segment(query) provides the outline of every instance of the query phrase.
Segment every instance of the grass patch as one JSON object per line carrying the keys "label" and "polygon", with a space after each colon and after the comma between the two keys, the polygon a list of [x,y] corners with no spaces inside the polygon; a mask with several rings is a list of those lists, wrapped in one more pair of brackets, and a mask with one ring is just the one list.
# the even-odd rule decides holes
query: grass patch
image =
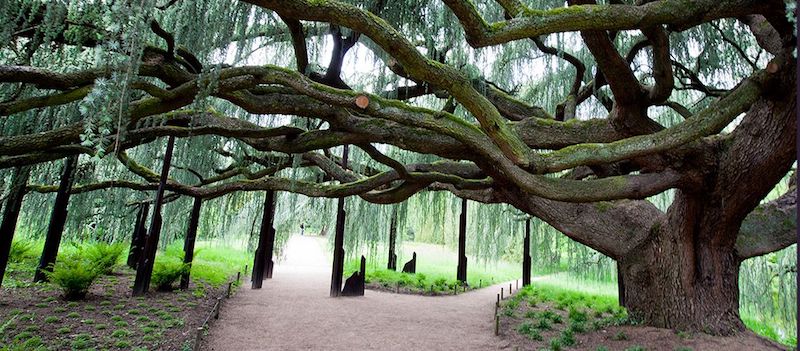
{"label": "grass patch", "polygon": [[[405,254],[399,252],[397,261],[398,271],[385,269],[385,258],[380,261],[368,261],[366,268],[366,283],[375,282],[393,290],[398,284],[405,289],[421,292],[430,292],[432,288],[435,294],[452,293],[453,287],[461,285],[456,279],[456,269],[457,253],[439,245],[405,242],[402,249]],[[519,279],[519,264],[502,261],[488,263],[480,261],[473,257],[469,257],[468,284],[471,288],[486,287],[496,283]],[[417,252],[416,274],[409,274],[400,272],[404,263],[411,259],[412,252]],[[346,261],[344,275],[348,276],[359,269],[360,258],[353,258]],[[361,257],[357,252],[353,257]]]}

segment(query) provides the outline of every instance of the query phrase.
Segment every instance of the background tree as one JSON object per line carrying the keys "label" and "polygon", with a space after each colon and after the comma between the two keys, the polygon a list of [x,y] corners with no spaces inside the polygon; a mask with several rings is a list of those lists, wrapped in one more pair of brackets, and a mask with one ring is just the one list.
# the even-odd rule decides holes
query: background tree
{"label": "background tree", "polygon": [[[761,201],[790,170],[796,155],[794,34],[783,1],[732,0],[696,1],[570,1],[566,8],[561,1],[321,1],[146,1],[139,4],[73,1],[68,4],[20,0],[5,2],[0,9],[4,22],[0,77],[5,98],[0,105],[3,127],[0,139],[0,168],[41,164],[79,153],[93,156],[94,166],[114,169],[107,177],[73,186],[72,194],[111,188],[155,190],[159,136],[176,136],[186,141],[176,145],[176,163],[183,174],[166,182],[168,192],[206,200],[241,191],[278,190],[318,197],[358,196],[369,203],[398,203],[421,191],[446,190],[460,197],[484,203],[504,203],[542,219],[566,235],[618,261],[625,281],[625,300],[631,315],[649,325],[728,334],[744,328],[738,314],[738,272],[742,260],[784,248],[794,242],[796,203],[794,188],[771,202]],[[370,69],[359,81],[344,81],[348,52],[359,46],[370,55],[349,62]],[[353,144],[364,153],[346,168],[332,148]],[[669,190],[675,198],[664,212],[645,198]],[[322,61],[314,43],[330,42],[329,59]],[[54,191],[52,186],[30,185],[29,190]],[[558,61],[542,69],[542,61]],[[284,55],[290,45],[295,55]]]}

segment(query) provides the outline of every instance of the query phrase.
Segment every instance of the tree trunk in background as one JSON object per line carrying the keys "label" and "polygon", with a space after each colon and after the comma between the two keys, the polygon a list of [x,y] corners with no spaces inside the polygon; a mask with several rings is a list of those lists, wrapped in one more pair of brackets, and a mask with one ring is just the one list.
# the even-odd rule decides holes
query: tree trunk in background
{"label": "tree trunk in background", "polygon": [[68,208],[70,193],[72,187],[74,172],[77,165],[78,156],[76,155],[66,159],[57,194],[51,215],[47,233],[38,267],[34,275],[34,282],[40,282],[47,281],[46,271],[52,272],[52,267],[55,263],[63,232],[68,213]]}
{"label": "tree trunk in background", "polygon": [[397,224],[398,218],[397,219],[398,214],[397,205],[395,205],[392,210],[389,231],[389,245],[388,262],[387,269],[396,271],[397,258],[396,251]]}
{"label": "tree trunk in background", "polygon": [[[344,258],[343,239],[344,241],[344,229],[346,217],[346,213],[344,207],[344,198],[338,198],[335,231],[333,261],[330,294],[331,297],[337,297],[341,295]],[[342,164],[343,167],[346,171],[349,153],[348,145],[344,145],[343,149]]]}
{"label": "tree trunk in background", "polygon": [[188,289],[190,275],[197,232],[202,203],[202,198],[195,197],[190,217],[184,244],[184,257],[183,262],[189,266],[181,278],[180,285],[180,289],[184,290]]}
{"label": "tree trunk in background", "polygon": [[525,222],[525,232],[523,248],[523,266],[522,273],[523,271],[522,281],[523,287],[530,285],[531,275],[531,266],[530,243],[530,218],[527,218]]}
{"label": "tree trunk in background", "polygon": [[146,225],[149,214],[149,209],[150,205],[149,202],[144,202],[139,205],[139,210],[137,214],[134,231],[132,235],[127,264],[131,269],[136,269],[142,253],[146,237]]}
{"label": "tree trunk in background", "polygon": [[151,278],[162,225],[161,208],[167,179],[174,147],[175,136],[170,136],[168,141],[161,172],[159,185],[154,202],[153,216],[142,255],[140,261],[137,266],[137,272],[133,288],[133,296],[139,296],[143,295],[148,291]]}
{"label": "tree trunk in background", "polygon": [[12,182],[8,197],[7,197],[0,230],[0,285],[1,287],[9,258],[11,246],[19,214],[24,196],[26,192],[27,181],[30,175],[30,165],[16,168],[12,177]]}
{"label": "tree trunk in background", "polygon": [[467,259],[465,251],[467,218],[467,199],[462,199],[461,211],[459,225],[458,250],[457,280],[461,281],[463,283],[467,283]]}
{"label": "tree trunk in background", "polygon": [[745,329],[739,315],[739,295],[738,282],[740,261],[733,246],[742,220],[731,220],[719,202],[713,201],[715,197],[704,194],[689,198],[679,194],[669,211],[665,223],[650,229],[653,239],[644,243],[620,261],[621,274],[624,281],[624,302],[631,316],[646,325],[681,330],[696,330],[724,336]]}
{"label": "tree trunk in background", "polygon": [[[260,289],[265,278],[265,271],[270,271],[268,259],[271,261],[271,252],[274,246],[274,230],[272,227],[274,212],[274,191],[270,190],[265,193],[262,218],[259,235],[258,247],[254,255],[253,271],[251,289]],[[272,245],[269,241],[273,241]]]}

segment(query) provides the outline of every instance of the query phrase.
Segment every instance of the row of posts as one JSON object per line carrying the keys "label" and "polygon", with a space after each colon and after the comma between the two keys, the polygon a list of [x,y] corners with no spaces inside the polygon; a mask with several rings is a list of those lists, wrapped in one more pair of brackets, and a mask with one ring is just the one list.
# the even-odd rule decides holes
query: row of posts
{"label": "row of posts", "polygon": [[[169,137],[160,176],[158,189],[153,204],[153,216],[148,231],[146,225],[151,202],[139,203],[127,264],[137,270],[133,290],[133,296],[144,295],[148,290],[162,225],[161,209],[174,147],[174,137]],[[67,216],[67,209],[78,156],[70,156],[66,160],[50,220],[43,250],[34,281],[46,281],[45,271],[51,268],[55,261]],[[275,191],[267,190],[265,197],[258,246],[254,256],[252,276],[252,289],[261,288],[263,279],[271,278],[274,264],[273,256],[275,235],[274,223],[275,207]],[[30,166],[24,166],[16,169],[13,175],[11,190],[7,199],[0,228],[0,272],[5,272],[12,240],[30,172]],[[345,252],[343,247],[346,212],[344,208],[344,198],[339,198],[337,204],[333,262],[332,270],[330,296],[337,297],[341,295]],[[466,233],[467,217],[467,199],[462,199],[459,221],[457,279],[465,285],[467,280]],[[190,265],[192,261],[202,203],[202,198],[196,197],[194,201],[184,244],[184,262]],[[531,280],[531,260],[530,249],[531,221],[528,217],[525,224],[522,276],[522,286],[528,286]],[[395,251],[397,231],[397,207],[392,210],[387,269],[396,270],[397,256]],[[618,264],[619,304],[625,306],[625,296],[623,276]],[[348,165],[349,149],[346,144],[343,149],[342,166],[346,171]],[[187,289],[189,282],[189,270],[181,278],[180,288]],[[0,273],[0,286],[3,277]]]}

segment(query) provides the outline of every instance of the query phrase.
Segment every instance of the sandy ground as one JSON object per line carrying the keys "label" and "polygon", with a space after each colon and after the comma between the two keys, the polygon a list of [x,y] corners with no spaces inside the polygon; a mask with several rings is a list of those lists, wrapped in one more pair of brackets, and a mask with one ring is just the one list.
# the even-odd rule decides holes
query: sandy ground
{"label": "sandy ground", "polygon": [[286,260],[275,267],[273,279],[265,281],[262,290],[253,290],[246,286],[224,305],[219,320],[215,322],[201,349],[218,351],[237,350],[481,350],[506,348],[509,344],[494,336],[493,306],[501,285],[453,296],[431,297],[386,293],[367,290],[364,297],[348,298],[329,298],[331,267],[323,251],[324,239],[313,237],[294,236],[287,245]]}

